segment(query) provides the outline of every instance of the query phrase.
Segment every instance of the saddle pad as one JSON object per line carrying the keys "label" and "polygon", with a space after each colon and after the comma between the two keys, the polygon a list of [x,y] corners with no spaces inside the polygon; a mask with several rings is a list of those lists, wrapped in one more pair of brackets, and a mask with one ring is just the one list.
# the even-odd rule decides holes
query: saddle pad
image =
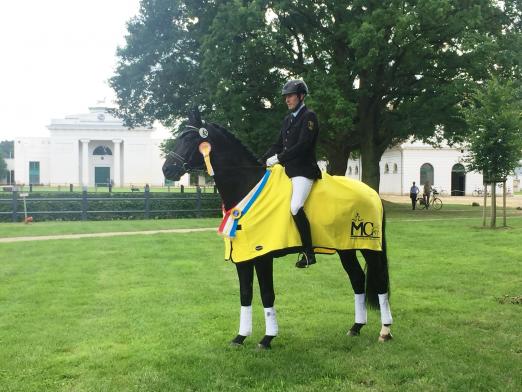
{"label": "saddle pad", "polygon": [[[378,193],[362,182],[341,176],[333,176],[323,173],[323,178],[315,181],[304,208],[310,222],[313,246],[316,253],[335,253],[335,250],[358,249],[382,250],[382,229],[383,207]],[[281,165],[275,165],[271,170],[267,183],[247,213],[239,218],[236,234],[234,238],[225,238],[225,259],[235,262],[243,262],[269,253],[284,254],[284,250],[296,250],[302,245],[299,233],[290,212],[291,182]]]}

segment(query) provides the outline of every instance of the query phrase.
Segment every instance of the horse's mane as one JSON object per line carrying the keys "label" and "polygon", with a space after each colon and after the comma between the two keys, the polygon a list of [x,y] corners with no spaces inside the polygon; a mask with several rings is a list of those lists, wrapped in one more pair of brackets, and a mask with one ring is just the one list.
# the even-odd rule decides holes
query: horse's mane
{"label": "horse's mane", "polygon": [[226,128],[218,124],[214,123],[210,123],[222,133],[233,146],[237,146],[237,148],[242,149],[246,153],[246,157],[253,163],[259,165],[258,160],[255,155],[248,147],[244,145],[240,139],[230,131]]}

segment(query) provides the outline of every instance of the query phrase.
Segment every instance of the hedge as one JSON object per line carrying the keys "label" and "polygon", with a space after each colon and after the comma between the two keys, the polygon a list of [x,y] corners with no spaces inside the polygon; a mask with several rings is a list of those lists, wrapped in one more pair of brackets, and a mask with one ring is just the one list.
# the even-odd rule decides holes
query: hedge
{"label": "hedge", "polygon": [[[156,193],[148,192],[149,198],[148,219],[203,217],[221,217],[221,200],[219,195],[200,193]],[[121,193],[86,193],[87,207],[84,218],[87,220],[143,219],[147,218],[145,193]],[[83,196],[82,192],[31,192],[26,200],[28,215],[39,221],[54,220],[82,220],[82,214]],[[0,221],[12,222],[12,193],[0,194]],[[24,210],[23,201],[18,195],[17,206],[17,220],[22,221],[24,217]]]}

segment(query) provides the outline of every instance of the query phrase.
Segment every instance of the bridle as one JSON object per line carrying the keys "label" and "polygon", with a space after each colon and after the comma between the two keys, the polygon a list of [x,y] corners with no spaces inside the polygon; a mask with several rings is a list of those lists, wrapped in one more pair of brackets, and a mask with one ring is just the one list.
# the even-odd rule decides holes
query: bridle
{"label": "bridle", "polygon": [[[172,165],[177,167],[178,165],[186,172],[193,170],[193,168],[187,162],[191,161],[197,149],[192,152],[190,156],[187,160],[182,156],[173,151],[170,152],[166,155],[174,161]],[[182,138],[182,137],[190,132],[195,132],[199,133],[199,128],[190,125],[186,125],[184,131],[180,134],[178,138]]]}
{"label": "bridle", "polygon": [[[173,161],[172,165],[180,168],[187,172],[191,171],[196,169],[187,164],[192,160],[195,153],[199,151],[196,147],[187,159],[173,151],[169,152],[166,157],[170,157]],[[206,139],[207,135],[203,136],[201,132],[203,130],[207,133],[206,128],[200,128],[193,126],[189,125],[185,125],[185,129],[182,131],[178,137],[178,139],[189,133],[196,132],[202,139]],[[241,168],[256,168],[259,166],[249,165],[244,165],[242,166],[233,166],[234,169]]]}

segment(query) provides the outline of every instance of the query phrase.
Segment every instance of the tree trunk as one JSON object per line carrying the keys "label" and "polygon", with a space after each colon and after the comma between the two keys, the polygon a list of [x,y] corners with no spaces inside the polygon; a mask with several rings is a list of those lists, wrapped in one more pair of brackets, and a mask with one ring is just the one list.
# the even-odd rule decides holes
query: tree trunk
{"label": "tree trunk", "polygon": [[378,149],[373,143],[374,142],[370,141],[361,145],[361,163],[362,175],[361,177],[362,181],[378,192],[379,192],[380,175],[380,169],[379,164],[382,154]]}
{"label": "tree trunk", "polygon": [[334,175],[339,175],[344,176],[346,173],[347,163],[350,153],[348,149],[340,147],[342,148],[329,149],[328,154],[328,173]]}
{"label": "tree trunk", "polygon": [[503,186],[503,227],[507,227],[506,216],[506,182],[504,179]]}
{"label": "tree trunk", "polygon": [[483,221],[482,226],[485,227],[486,227],[486,219],[487,201],[487,183],[484,183],[484,194],[483,211]]}
{"label": "tree trunk", "polygon": [[492,200],[491,215],[490,228],[495,228],[496,226],[496,184],[494,181],[491,185],[492,191]]}
{"label": "tree trunk", "polygon": [[[377,101],[365,97],[360,99],[358,109],[358,113],[360,120],[358,124],[358,130],[361,135],[361,139],[360,148],[362,172],[361,180],[379,193],[380,175],[379,163],[384,150],[380,145],[378,138],[379,110]],[[360,87],[364,85],[362,78]]]}

